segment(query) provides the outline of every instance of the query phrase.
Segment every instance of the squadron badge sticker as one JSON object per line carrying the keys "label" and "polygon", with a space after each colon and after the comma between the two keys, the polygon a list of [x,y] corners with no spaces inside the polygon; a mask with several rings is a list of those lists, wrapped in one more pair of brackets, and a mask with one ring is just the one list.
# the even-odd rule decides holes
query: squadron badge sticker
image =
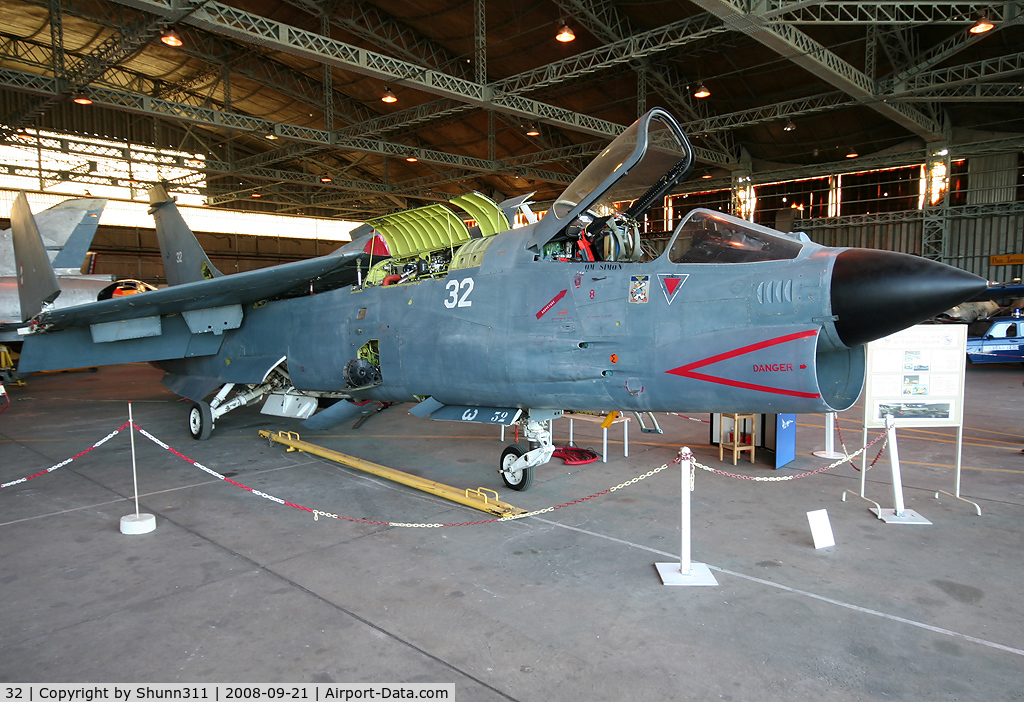
{"label": "squadron badge sticker", "polygon": [[646,275],[636,275],[630,277],[629,298],[629,303],[648,303],[648,298],[650,283],[650,276]]}

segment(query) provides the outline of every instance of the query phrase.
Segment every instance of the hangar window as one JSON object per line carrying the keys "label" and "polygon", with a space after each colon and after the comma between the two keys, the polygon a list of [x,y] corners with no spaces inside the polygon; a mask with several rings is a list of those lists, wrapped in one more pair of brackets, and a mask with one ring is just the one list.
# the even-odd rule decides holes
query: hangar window
{"label": "hangar window", "polygon": [[8,167],[0,186],[20,190],[59,190],[63,195],[100,197],[126,200],[145,199],[152,184],[164,180],[188,183],[175,189],[179,204],[199,206],[203,203],[206,181],[203,171],[205,160],[204,155],[77,135],[63,134],[41,130],[25,129],[13,135],[7,144],[0,145],[0,161]]}

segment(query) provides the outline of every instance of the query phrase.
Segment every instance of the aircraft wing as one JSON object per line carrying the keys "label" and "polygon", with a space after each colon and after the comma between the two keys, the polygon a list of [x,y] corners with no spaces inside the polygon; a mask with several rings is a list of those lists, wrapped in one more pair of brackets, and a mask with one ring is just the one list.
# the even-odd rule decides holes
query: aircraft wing
{"label": "aircraft wing", "polygon": [[318,287],[343,285],[356,280],[355,261],[364,253],[343,248],[325,256],[251,271],[178,285],[164,289],[71,307],[44,311],[34,317],[34,328],[49,331],[112,322],[121,322],[129,320],[236,305],[243,305],[282,296],[292,292],[308,292],[311,282]]}

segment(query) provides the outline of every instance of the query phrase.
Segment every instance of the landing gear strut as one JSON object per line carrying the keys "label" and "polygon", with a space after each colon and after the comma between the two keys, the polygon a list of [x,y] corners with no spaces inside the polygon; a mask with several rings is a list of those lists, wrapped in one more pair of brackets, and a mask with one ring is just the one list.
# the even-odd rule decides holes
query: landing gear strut
{"label": "landing gear strut", "polygon": [[[204,440],[209,438],[217,420],[224,415],[242,406],[250,405],[263,399],[266,395],[276,392],[284,392],[293,387],[286,369],[282,362],[268,371],[262,383],[239,385],[228,383],[222,386],[209,403],[202,401],[194,402],[188,416],[189,431],[195,440]],[[228,399],[233,390],[235,395]]]}

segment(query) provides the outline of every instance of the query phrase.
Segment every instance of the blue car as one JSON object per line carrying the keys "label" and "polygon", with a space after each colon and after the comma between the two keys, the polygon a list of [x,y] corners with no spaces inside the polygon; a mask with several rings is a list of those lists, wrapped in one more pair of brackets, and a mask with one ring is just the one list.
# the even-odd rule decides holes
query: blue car
{"label": "blue car", "polygon": [[980,336],[970,336],[967,340],[967,356],[970,363],[991,363],[1024,362],[1024,317],[1020,316],[994,318],[987,321],[988,326]]}

